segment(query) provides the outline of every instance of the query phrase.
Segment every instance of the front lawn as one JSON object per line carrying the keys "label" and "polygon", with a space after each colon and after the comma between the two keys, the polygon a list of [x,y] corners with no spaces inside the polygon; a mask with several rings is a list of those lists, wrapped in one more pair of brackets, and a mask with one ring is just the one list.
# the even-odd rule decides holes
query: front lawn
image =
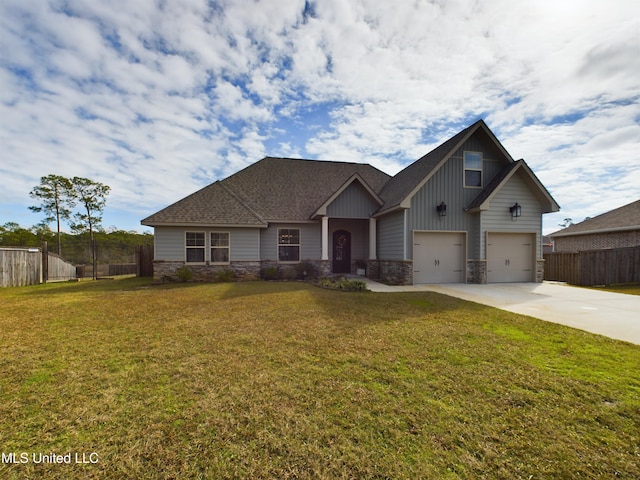
{"label": "front lawn", "polygon": [[[434,293],[344,293],[297,283],[186,284],[150,286],[146,278],[0,289],[0,478],[99,479],[256,478],[485,478],[489,479],[640,478],[640,347]],[[60,462],[43,462],[44,454]]]}

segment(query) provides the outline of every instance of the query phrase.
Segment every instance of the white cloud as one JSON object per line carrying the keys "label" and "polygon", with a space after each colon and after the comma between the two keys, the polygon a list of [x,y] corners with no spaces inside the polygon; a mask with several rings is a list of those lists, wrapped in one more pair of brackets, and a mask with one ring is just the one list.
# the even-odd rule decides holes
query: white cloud
{"label": "white cloud", "polygon": [[302,0],[275,4],[265,1],[237,0],[212,3],[200,0],[86,2],[82,1],[7,0],[0,5],[0,145],[0,174],[13,180],[0,191],[0,204],[28,204],[28,192],[44,174],[84,175],[112,185],[111,206],[150,213],[221,176],[225,176],[268,154],[369,162],[392,174],[482,115],[515,158],[524,157],[564,208],[560,216],[585,216],[604,205],[618,206],[639,197],[638,141],[640,48],[640,21],[634,0],[593,1],[479,2],[473,0],[397,2],[370,0],[329,0],[307,4]]}

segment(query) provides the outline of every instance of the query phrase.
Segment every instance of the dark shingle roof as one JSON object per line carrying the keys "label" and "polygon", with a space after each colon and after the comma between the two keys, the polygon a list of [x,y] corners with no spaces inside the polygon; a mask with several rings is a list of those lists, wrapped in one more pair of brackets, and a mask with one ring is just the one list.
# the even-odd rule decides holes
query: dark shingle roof
{"label": "dark shingle roof", "polygon": [[640,200],[631,203],[568,227],[551,234],[550,237],[558,237],[594,233],[598,233],[610,231],[640,229]]}
{"label": "dark shingle roof", "polygon": [[141,223],[145,225],[183,225],[187,224],[208,225],[229,225],[266,226],[266,222],[219,181],[217,181],[152,215],[144,219]]}
{"label": "dark shingle roof", "polygon": [[259,225],[266,226],[267,221],[307,221],[328,198],[356,173],[377,193],[391,177],[369,164],[291,159],[267,157],[225,179],[214,183],[147,218],[141,222],[146,225],[166,224],[184,224]]}

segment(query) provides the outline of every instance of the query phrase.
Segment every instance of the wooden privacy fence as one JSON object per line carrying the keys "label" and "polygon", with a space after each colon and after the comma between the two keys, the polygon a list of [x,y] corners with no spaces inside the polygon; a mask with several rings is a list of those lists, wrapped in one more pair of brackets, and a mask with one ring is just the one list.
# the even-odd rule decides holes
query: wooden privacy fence
{"label": "wooden privacy fence", "polygon": [[137,276],[142,277],[149,276],[153,276],[154,245],[140,245],[136,247],[137,270],[136,272]]}
{"label": "wooden privacy fence", "polygon": [[576,285],[586,286],[631,283],[640,283],[640,246],[623,248],[585,251],[574,253],[565,253],[561,252],[544,254],[545,263],[544,270],[544,280],[561,281]]}
{"label": "wooden privacy fence", "polygon": [[22,286],[29,285],[38,284],[42,282],[42,255],[40,249],[36,248],[6,248],[0,248],[0,287]]}
{"label": "wooden privacy fence", "polygon": [[57,255],[50,253],[46,249],[19,247],[2,247],[0,251],[0,287],[22,286],[38,284],[49,281],[62,281],[76,278],[75,266],[66,261]]}

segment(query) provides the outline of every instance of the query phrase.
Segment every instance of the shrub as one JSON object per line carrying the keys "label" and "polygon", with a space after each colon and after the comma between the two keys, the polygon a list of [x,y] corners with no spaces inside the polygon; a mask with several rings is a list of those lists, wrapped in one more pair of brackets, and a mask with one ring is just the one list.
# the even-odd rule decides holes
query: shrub
{"label": "shrub", "polygon": [[317,269],[315,265],[310,262],[306,261],[299,264],[295,265],[296,278],[301,280],[312,279],[317,278]]}
{"label": "shrub", "polygon": [[361,280],[351,280],[343,278],[339,279],[328,278],[324,278],[320,280],[319,285],[325,288],[340,290],[345,291],[367,291],[366,283]]}
{"label": "shrub", "polygon": [[277,267],[267,267],[269,268],[264,268],[262,271],[262,278],[265,280],[278,280],[280,277],[280,273]]}
{"label": "shrub", "polygon": [[180,281],[185,282],[192,280],[193,276],[193,273],[190,268],[185,265],[176,270],[176,275]]}
{"label": "shrub", "polygon": [[230,282],[234,279],[235,275],[234,271],[230,269],[224,269],[216,274],[216,279],[220,282]]}

